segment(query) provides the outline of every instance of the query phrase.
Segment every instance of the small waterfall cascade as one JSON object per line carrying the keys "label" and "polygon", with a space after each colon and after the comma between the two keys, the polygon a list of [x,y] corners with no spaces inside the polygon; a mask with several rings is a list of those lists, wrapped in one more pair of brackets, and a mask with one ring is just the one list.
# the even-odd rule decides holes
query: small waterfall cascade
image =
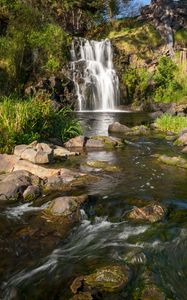
{"label": "small waterfall cascade", "polygon": [[102,111],[111,111],[115,109],[120,105],[119,84],[119,80],[113,66],[113,53],[111,43],[108,39],[100,41],[91,41],[81,38],[77,38],[72,41],[71,56],[71,76],[73,79],[75,85],[77,97],[78,99],[79,111],[86,111],[90,110],[95,111],[97,110]]}

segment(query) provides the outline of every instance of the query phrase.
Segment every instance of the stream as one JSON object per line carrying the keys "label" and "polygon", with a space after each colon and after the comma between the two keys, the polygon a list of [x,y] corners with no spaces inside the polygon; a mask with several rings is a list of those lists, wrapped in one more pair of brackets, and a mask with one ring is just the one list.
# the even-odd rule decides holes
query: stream
{"label": "stream", "polygon": [[[182,169],[162,164],[152,155],[157,154],[178,154],[179,150],[161,136],[152,136],[127,138],[129,142],[125,147],[110,151],[99,150],[95,151],[90,150],[78,157],[72,158],[61,164],[63,166],[78,170],[83,170],[84,161],[97,160],[105,161],[119,167],[121,172],[110,173],[97,171],[93,173],[101,179],[89,183],[71,192],[75,194],[89,194],[89,200],[81,210],[82,219],[80,224],[73,228],[65,238],[45,223],[41,216],[41,211],[46,207],[46,203],[61,194],[59,192],[45,196],[34,203],[22,203],[0,204],[0,251],[1,255],[0,266],[0,299],[5,300],[17,299],[24,300],[55,300],[59,299],[66,300],[71,299],[72,295],[70,288],[72,281],[78,276],[91,273],[98,267],[114,264],[123,264],[131,253],[135,253],[130,267],[134,271],[130,286],[116,294],[107,295],[103,300],[110,300],[133,299],[134,292],[140,285],[144,274],[149,274],[154,282],[164,293],[168,299],[187,300],[187,184],[187,171]],[[151,122],[146,114],[138,113],[81,113],[77,115],[84,129],[84,135],[108,135],[108,125],[114,121],[118,121],[129,126],[144,124]],[[153,200],[165,205],[169,210],[167,217],[162,221],[154,224],[146,223],[141,224],[123,220],[124,213],[130,210],[135,206],[142,206],[152,202]]]}

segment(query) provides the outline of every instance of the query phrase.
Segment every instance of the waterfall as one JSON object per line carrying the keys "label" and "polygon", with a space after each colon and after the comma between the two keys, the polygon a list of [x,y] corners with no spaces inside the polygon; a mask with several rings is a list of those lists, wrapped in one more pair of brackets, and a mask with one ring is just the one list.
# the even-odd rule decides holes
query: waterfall
{"label": "waterfall", "polygon": [[100,41],[89,41],[82,38],[78,38],[73,40],[72,44],[71,53],[71,67],[72,77],[75,85],[79,108],[80,111],[92,110],[111,111],[115,109],[120,104],[119,89],[119,80],[117,75],[113,67],[113,53],[111,43],[108,39]]}

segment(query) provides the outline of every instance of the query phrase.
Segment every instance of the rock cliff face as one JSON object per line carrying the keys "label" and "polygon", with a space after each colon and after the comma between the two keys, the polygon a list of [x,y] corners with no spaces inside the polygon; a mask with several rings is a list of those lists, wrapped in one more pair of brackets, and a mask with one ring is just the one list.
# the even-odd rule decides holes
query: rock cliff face
{"label": "rock cliff face", "polygon": [[144,7],[141,11],[141,18],[145,20],[149,20],[159,31],[162,36],[164,37],[168,44],[172,44],[173,40],[171,36],[173,32],[181,28],[187,28],[187,2],[185,1],[163,0],[152,0],[150,5]]}

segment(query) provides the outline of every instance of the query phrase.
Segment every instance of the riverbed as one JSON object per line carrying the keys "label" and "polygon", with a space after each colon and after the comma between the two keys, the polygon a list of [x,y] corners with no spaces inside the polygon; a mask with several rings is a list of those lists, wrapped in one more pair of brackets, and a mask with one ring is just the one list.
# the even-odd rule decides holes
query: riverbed
{"label": "riverbed", "polygon": [[[135,292],[140,286],[145,274],[150,277],[152,282],[162,290],[168,299],[187,300],[187,288],[186,282],[187,274],[187,170],[161,164],[155,157],[155,154],[178,154],[179,149],[160,135],[129,137],[128,142],[124,147],[114,150],[90,150],[65,162],[61,165],[77,170],[85,171],[84,167],[85,161],[104,161],[119,168],[120,172],[102,172],[96,169],[91,171],[93,175],[98,176],[99,180],[89,182],[83,186],[73,190],[72,194],[89,194],[89,200],[82,208],[81,212],[82,218],[81,223],[74,227],[64,239],[59,232],[47,226],[41,217],[41,213],[47,203],[57,196],[62,195],[58,192],[41,198],[35,204],[22,202],[9,204],[1,204],[0,221],[0,251],[1,255],[0,268],[1,286],[0,284],[1,299],[5,300],[16,299],[24,300],[47,299],[53,300],[60,299],[66,300],[71,299],[72,295],[70,288],[71,283],[77,276],[89,274],[99,267],[124,264],[134,250],[135,255],[129,267],[134,271],[129,287],[115,294],[104,296],[98,299],[110,300],[133,299]],[[108,135],[108,125],[116,120],[126,125],[132,126],[150,123],[150,119],[146,114],[129,112],[123,113],[78,113],[77,115],[83,127],[85,136],[96,135]],[[132,221],[125,220],[123,216],[135,206],[141,207],[153,201],[168,207],[168,214],[164,220],[155,224],[145,223],[140,224]]]}

